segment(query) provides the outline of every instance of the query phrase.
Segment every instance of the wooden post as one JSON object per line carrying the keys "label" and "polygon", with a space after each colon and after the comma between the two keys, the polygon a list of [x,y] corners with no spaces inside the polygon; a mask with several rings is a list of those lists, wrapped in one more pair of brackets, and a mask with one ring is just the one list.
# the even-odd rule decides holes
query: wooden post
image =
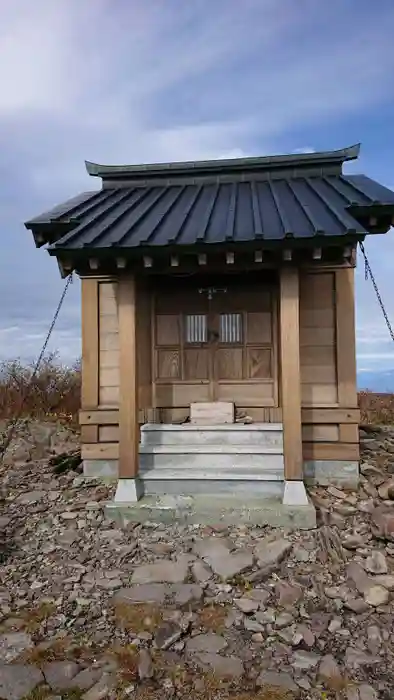
{"label": "wooden post", "polygon": [[285,481],[303,481],[302,429],[301,416],[300,352],[299,333],[299,270],[295,267],[283,266],[280,271],[280,337],[281,359],[281,388],[284,441],[284,461]]}
{"label": "wooden post", "polygon": [[338,401],[340,407],[351,408],[357,407],[356,351],[355,330],[355,306],[354,283],[354,268],[342,268],[335,271],[336,305],[336,339],[337,361]]}
{"label": "wooden post", "polygon": [[119,479],[135,479],[138,474],[138,443],[139,439],[138,422],[138,398],[136,328],[136,287],[134,277],[127,276],[119,279],[118,294],[119,333],[120,358],[119,360],[120,374],[119,421]]}

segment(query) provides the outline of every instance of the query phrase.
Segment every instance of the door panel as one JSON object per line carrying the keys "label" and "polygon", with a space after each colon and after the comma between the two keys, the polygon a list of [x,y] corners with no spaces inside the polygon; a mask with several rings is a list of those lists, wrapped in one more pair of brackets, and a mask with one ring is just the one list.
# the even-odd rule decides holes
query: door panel
{"label": "door panel", "polygon": [[230,283],[224,288],[192,288],[192,281],[187,289],[168,289],[158,292],[155,308],[155,361],[156,371],[154,393],[156,407],[187,407],[192,401],[230,399],[241,406],[272,406],[277,404],[276,361],[276,322],[275,287]]}

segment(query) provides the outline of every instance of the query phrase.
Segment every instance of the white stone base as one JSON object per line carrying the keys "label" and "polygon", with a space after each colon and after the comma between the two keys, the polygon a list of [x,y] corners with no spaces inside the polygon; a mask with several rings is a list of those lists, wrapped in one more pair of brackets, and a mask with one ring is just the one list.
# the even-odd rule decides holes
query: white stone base
{"label": "white stone base", "polygon": [[303,481],[285,481],[285,485],[283,498],[282,505],[293,506],[305,506],[309,505],[309,503],[304,483]]}
{"label": "white stone base", "polygon": [[120,478],[118,481],[117,487],[114,499],[114,503],[120,503],[124,504],[128,503],[137,502],[143,495],[143,485],[139,478]]}

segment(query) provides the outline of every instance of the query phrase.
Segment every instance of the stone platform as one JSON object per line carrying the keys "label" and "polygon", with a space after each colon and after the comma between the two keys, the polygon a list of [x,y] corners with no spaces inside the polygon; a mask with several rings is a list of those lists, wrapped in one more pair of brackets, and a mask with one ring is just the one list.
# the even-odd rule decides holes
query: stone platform
{"label": "stone platform", "polygon": [[108,502],[105,508],[106,516],[114,520],[118,525],[123,526],[129,522],[158,522],[168,524],[176,523],[214,525],[220,524],[229,525],[239,525],[243,524],[264,526],[285,527],[292,529],[312,529],[316,527],[316,511],[309,499],[307,505],[291,506],[283,504],[281,498],[261,498],[248,494],[247,498],[236,495],[221,496],[204,494],[199,496],[173,496],[169,495],[155,496],[143,496],[137,503]]}

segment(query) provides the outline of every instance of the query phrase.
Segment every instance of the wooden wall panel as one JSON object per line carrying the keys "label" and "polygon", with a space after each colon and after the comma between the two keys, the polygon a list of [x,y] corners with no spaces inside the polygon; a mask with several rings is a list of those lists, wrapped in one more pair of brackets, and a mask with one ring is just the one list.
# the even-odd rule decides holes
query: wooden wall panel
{"label": "wooden wall panel", "polygon": [[103,406],[117,405],[119,401],[120,371],[119,368],[119,335],[118,302],[117,294],[118,290],[118,283],[107,281],[98,283],[99,293],[98,297],[99,319],[99,341],[100,353],[99,357],[100,361],[99,370],[99,403]]}
{"label": "wooden wall panel", "polygon": [[348,268],[346,269],[340,269],[335,272],[336,304],[337,312],[336,317],[337,357],[338,379],[338,401],[341,406],[350,407],[357,406],[356,348],[355,341],[355,308],[354,285],[354,268]]}
{"label": "wooden wall panel", "polygon": [[81,284],[82,328],[82,374],[81,405],[83,409],[95,408],[99,402],[99,315],[98,311],[99,301],[99,290],[98,281],[94,279],[82,279]]}
{"label": "wooden wall panel", "polygon": [[336,353],[335,339],[336,335],[335,294],[335,272],[310,273],[302,272],[300,279],[300,354],[301,376],[301,393],[303,406],[325,406],[338,404]]}

